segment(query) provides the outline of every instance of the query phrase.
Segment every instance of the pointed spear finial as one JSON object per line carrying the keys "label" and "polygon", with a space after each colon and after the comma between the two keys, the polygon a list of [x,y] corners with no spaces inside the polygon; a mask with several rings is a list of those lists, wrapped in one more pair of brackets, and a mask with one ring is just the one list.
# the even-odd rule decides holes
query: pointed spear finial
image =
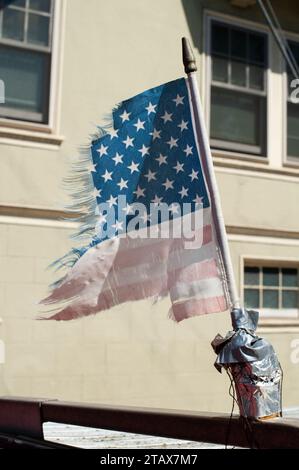
{"label": "pointed spear finial", "polygon": [[189,40],[183,36],[182,41],[182,50],[183,62],[186,75],[187,74],[197,71],[197,68],[195,58]]}

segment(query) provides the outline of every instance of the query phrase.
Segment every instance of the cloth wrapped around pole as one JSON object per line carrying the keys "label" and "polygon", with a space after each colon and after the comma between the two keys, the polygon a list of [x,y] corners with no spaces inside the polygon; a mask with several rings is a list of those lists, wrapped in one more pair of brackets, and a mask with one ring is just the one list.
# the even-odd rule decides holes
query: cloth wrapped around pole
{"label": "cloth wrapped around pole", "polygon": [[240,309],[233,309],[231,313],[233,329],[224,337],[218,334],[212,342],[212,346],[217,356],[215,366],[220,373],[223,367],[230,373],[234,382],[240,414],[242,416],[248,418],[261,418],[281,416],[281,396],[282,370],[276,354],[272,345],[266,340],[260,337],[255,334],[259,317],[259,312],[252,310]]}

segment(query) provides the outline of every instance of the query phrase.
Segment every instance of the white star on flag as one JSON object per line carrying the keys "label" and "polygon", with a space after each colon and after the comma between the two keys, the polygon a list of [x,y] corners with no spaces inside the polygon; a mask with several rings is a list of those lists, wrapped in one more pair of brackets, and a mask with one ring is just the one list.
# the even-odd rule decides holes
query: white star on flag
{"label": "white star on flag", "polygon": [[125,181],[122,177],[121,180],[116,184],[120,187],[120,191],[121,190],[128,187],[127,185],[128,181],[128,180]]}
{"label": "white star on flag", "polygon": [[180,124],[179,123],[177,127],[179,127],[182,133],[184,129],[185,130],[188,130],[188,121],[186,121],[182,120]]}
{"label": "white star on flag", "polygon": [[176,171],[176,173],[179,173],[181,170],[183,173],[184,169],[183,168],[184,164],[182,164],[177,161],[177,165],[174,167],[173,167]]}
{"label": "white star on flag", "polygon": [[112,176],[113,172],[108,172],[107,168],[105,172],[103,176],[102,174],[102,179],[103,177],[106,183],[108,180],[112,180]]}
{"label": "white star on flag", "polygon": [[134,138],[129,138],[131,137],[127,136],[127,140],[126,138],[123,142],[125,144],[126,148],[126,149],[131,146],[131,147],[135,147],[133,146],[133,142]]}
{"label": "white star on flag", "polygon": [[109,131],[109,134],[111,138],[111,140],[114,138],[118,137],[118,130],[112,129]]}
{"label": "white star on flag", "polygon": [[156,113],[155,107],[156,109],[157,105],[153,105],[150,101],[148,107],[144,108],[148,111],[148,115],[150,115],[152,113]]}
{"label": "white star on flag", "polygon": [[156,172],[152,172],[151,170],[148,170],[148,173],[145,175],[144,175],[148,180],[148,182],[152,180],[156,180],[156,176],[155,178]]}
{"label": "white star on flag", "polygon": [[100,147],[97,151],[100,155],[101,158],[103,155],[107,155],[107,152],[108,146],[104,146],[102,143]]}
{"label": "white star on flag", "polygon": [[162,197],[158,197],[156,194],[153,200],[152,198],[152,201],[150,201],[156,205],[161,204],[161,203],[163,199]]}
{"label": "white star on flag", "polygon": [[134,191],[134,194],[136,194],[137,198],[144,197],[145,197],[144,191],[145,193],[145,187],[143,190],[138,184],[136,191]]}
{"label": "white star on flag", "polygon": [[164,122],[164,124],[169,121],[170,123],[172,120],[172,113],[168,113],[166,110],[163,116],[161,116],[161,120],[162,118]]}
{"label": "white star on flag", "polygon": [[112,194],[109,199],[105,202],[109,203],[109,206],[112,207],[113,205],[117,205],[117,197],[113,197]]}
{"label": "white star on flag", "polygon": [[127,112],[125,109],[124,111],[120,116],[120,117],[122,120],[122,122],[129,121],[129,117],[131,113],[127,113]]}
{"label": "white star on flag", "polygon": [[167,156],[164,156],[160,153],[159,157],[154,160],[158,161],[160,167],[163,164],[167,164]]}
{"label": "white star on flag", "polygon": [[87,170],[90,172],[94,172],[98,171],[96,169],[96,165],[92,163],[89,163],[87,167]]}
{"label": "white star on flag", "polygon": [[138,166],[139,168],[139,163],[136,163],[132,161],[131,165],[130,165],[126,168],[130,169],[132,175],[135,171],[138,172],[139,172]]}
{"label": "white star on flag", "polygon": [[186,149],[184,149],[185,154],[186,152],[186,158],[188,155],[192,155],[193,153],[192,151],[193,147],[191,147],[188,145],[187,144]]}
{"label": "white star on flag", "polygon": [[174,100],[173,98],[173,100],[175,103],[177,107],[180,103],[181,104],[183,105],[184,104],[183,102],[184,96],[180,96],[178,93],[177,96]]}
{"label": "white star on flag", "polygon": [[171,189],[175,189],[173,187],[174,180],[171,181],[167,178],[165,182],[164,184],[163,182],[163,186],[165,186],[165,190]]}
{"label": "white star on flag", "polygon": [[133,205],[131,205],[127,203],[125,208],[121,209],[126,213],[126,215],[132,214],[133,212]]}
{"label": "white star on flag", "polygon": [[171,211],[174,215],[174,213],[178,214],[179,212],[179,206],[180,208],[179,204],[172,203],[169,207],[169,211]]}
{"label": "white star on flag", "polygon": [[144,156],[149,154],[149,148],[151,147],[147,147],[143,144],[141,149],[138,150],[142,155],[143,158]]}
{"label": "white star on flag", "polygon": [[192,182],[195,178],[196,179],[198,180],[198,173],[200,172],[193,170],[195,169],[192,169],[192,172],[189,176],[191,179]]}
{"label": "white star on flag", "polygon": [[161,129],[160,131],[154,128],[153,130],[154,131],[149,134],[153,136],[153,141],[157,139],[160,139]]}
{"label": "white star on flag", "polygon": [[179,194],[181,194],[181,198],[188,196],[188,188],[184,188],[184,186],[183,186],[181,191],[178,191]]}
{"label": "white star on flag", "polygon": [[146,121],[142,121],[138,118],[137,124],[136,122],[134,125],[136,127],[137,133],[140,129],[145,130],[144,126],[145,122]]}
{"label": "white star on flag", "polygon": [[193,202],[197,203],[195,204],[200,204],[200,206],[203,202],[201,201],[203,201],[203,197],[201,197],[197,194],[195,199],[193,199]]}
{"label": "white star on flag", "polygon": [[174,139],[172,136],[169,141],[167,143],[170,147],[171,150],[174,147],[178,147],[177,142],[180,139]]}
{"label": "white star on flag", "polygon": [[122,164],[123,162],[123,155],[119,155],[118,152],[114,155],[116,156],[111,159],[114,160],[116,166],[118,164]]}
{"label": "white star on flag", "polygon": [[98,189],[94,188],[93,193],[94,197],[101,197],[102,189]]}

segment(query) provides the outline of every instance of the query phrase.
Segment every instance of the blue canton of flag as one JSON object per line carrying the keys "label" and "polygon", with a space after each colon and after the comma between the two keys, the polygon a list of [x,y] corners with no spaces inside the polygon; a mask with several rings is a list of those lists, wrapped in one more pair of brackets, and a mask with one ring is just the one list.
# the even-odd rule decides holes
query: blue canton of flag
{"label": "blue canton of flag", "polygon": [[[145,207],[147,214],[140,219],[140,227],[151,224],[149,205],[163,203],[169,205],[169,220],[183,212],[183,204],[190,203],[190,210],[198,208],[199,203],[204,209],[210,206],[194,135],[186,81],[182,78],[151,89],[123,102],[113,114],[114,127],[108,134],[94,141],[92,145],[92,174],[98,203],[108,203],[111,208],[116,207],[120,195],[126,195],[126,224],[134,217],[134,203],[142,203]],[[121,213],[115,224],[115,231],[119,233],[127,231]],[[103,217],[103,225],[107,222]]]}

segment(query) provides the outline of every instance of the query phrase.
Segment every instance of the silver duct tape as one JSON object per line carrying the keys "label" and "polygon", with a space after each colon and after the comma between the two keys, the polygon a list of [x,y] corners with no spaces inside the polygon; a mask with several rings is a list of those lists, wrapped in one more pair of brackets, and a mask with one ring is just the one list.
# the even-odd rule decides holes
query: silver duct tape
{"label": "silver duct tape", "polygon": [[[244,363],[246,364],[233,364],[228,366],[234,381],[239,409],[241,416],[249,418],[259,418],[274,415],[281,416],[281,386],[282,372],[280,368],[274,369],[270,375],[256,375],[256,370],[260,367],[256,364]],[[261,373],[262,371],[265,365],[261,365]]]}
{"label": "silver duct tape", "polygon": [[281,395],[282,371],[276,354],[271,344],[266,340],[256,335],[255,331],[258,321],[258,312],[242,309],[234,309],[231,314],[234,330],[229,332],[224,338],[220,335],[216,336],[212,343],[213,348],[217,355],[215,366],[219,372],[223,368],[229,371],[233,379],[236,391],[238,404],[241,416],[249,418],[259,418],[274,415],[281,415]]}

